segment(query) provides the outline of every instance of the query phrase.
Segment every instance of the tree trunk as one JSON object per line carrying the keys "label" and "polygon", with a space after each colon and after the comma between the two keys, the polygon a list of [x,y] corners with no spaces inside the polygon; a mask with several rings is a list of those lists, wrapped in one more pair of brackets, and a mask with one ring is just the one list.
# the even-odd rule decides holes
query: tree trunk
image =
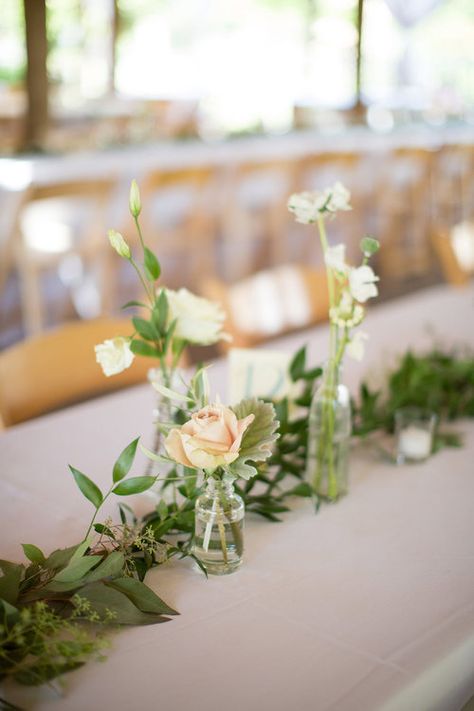
{"label": "tree trunk", "polygon": [[26,35],[27,63],[26,83],[27,97],[27,111],[25,119],[25,125],[23,149],[41,149],[48,127],[48,121],[49,117],[48,106],[47,48],[46,13],[46,0],[24,0],[24,8]]}

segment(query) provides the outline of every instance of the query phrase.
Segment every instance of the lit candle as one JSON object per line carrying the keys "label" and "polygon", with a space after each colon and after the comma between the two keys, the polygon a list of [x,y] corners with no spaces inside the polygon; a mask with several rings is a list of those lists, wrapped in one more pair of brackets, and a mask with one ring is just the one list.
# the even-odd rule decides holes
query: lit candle
{"label": "lit candle", "polygon": [[401,430],[398,443],[399,455],[411,460],[422,460],[430,456],[432,445],[432,440],[431,431],[412,425]]}

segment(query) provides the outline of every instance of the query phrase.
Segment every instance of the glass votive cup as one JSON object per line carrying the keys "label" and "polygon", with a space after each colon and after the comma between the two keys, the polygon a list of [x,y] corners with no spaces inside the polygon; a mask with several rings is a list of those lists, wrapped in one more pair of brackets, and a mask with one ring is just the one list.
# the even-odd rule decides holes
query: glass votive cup
{"label": "glass votive cup", "polygon": [[437,422],[437,415],[431,411],[415,407],[399,408],[395,413],[396,458],[397,464],[412,463],[417,463],[428,459],[432,452],[435,429]]}

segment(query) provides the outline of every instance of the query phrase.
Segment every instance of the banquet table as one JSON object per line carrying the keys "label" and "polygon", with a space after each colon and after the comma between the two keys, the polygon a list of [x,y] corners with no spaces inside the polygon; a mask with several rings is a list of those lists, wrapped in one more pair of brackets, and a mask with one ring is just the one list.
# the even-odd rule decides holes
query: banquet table
{"label": "banquet table", "polygon": [[[148,572],[147,583],[181,615],[162,625],[123,629],[114,637],[106,662],[92,663],[66,676],[62,695],[50,689],[30,690],[7,687],[8,699],[30,709],[61,711],[150,709],[208,711],[245,709],[315,711],[458,711],[474,692],[474,422],[462,421],[452,425],[465,436],[462,449],[444,449],[424,463],[398,467],[379,457],[370,447],[354,445],[351,459],[349,495],[336,504],[323,506],[316,516],[308,500],[296,500],[280,524],[247,516],[244,566],[234,575],[206,579],[191,560],[175,561]],[[147,386],[139,386],[16,426],[0,435],[1,558],[22,560],[20,543],[32,542],[46,551],[80,541],[91,515],[91,505],[80,495],[66,466],[71,463],[103,486],[109,481],[112,465],[120,450],[139,433],[145,445],[151,442],[153,395]],[[364,373],[374,381],[409,347],[419,351],[436,345],[474,345],[474,286],[459,290],[441,286],[371,308],[363,327],[370,337],[365,362],[346,366],[345,377],[353,392]],[[291,352],[307,341],[314,362],[324,359],[327,340],[326,325],[272,344],[272,348]],[[225,398],[226,362],[220,359],[209,371],[213,389]],[[153,504],[149,495],[139,495],[133,504],[142,512]],[[141,474],[146,461],[139,455],[133,472]]]}

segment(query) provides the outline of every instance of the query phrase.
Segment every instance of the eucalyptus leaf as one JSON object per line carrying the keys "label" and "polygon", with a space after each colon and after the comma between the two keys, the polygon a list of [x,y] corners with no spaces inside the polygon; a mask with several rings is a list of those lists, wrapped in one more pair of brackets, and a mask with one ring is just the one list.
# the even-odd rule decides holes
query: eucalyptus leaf
{"label": "eucalyptus leaf", "polygon": [[94,482],[84,474],[70,465],[68,466],[73,475],[77,485],[82,493],[96,508],[100,507],[103,501],[103,496],[100,490]]}
{"label": "eucalyptus leaf", "polygon": [[78,547],[77,545],[63,549],[59,549],[52,552],[46,560],[43,567],[53,570],[64,568],[68,564]]}
{"label": "eucalyptus leaf", "polygon": [[54,576],[54,580],[58,582],[63,582],[67,583],[77,581],[84,577],[102,558],[100,555],[89,555],[74,561],[71,561],[68,566],[59,572]]}
{"label": "eucalyptus leaf", "polygon": [[156,477],[152,476],[141,476],[137,477],[132,477],[121,482],[114,487],[113,493],[120,496],[124,496],[141,493],[149,489],[156,482]]}
{"label": "eucalyptus leaf", "polygon": [[42,551],[38,547],[33,544],[21,544],[26,557],[32,562],[41,565],[45,564],[45,557]]}
{"label": "eucalyptus leaf", "polygon": [[127,577],[121,577],[107,583],[107,586],[118,590],[126,595],[134,604],[137,607],[144,612],[149,612],[158,614],[177,615],[177,611],[169,606],[145,584],[133,578]]}
{"label": "eucalyptus leaf", "polygon": [[[123,625],[139,625],[161,623],[169,620],[161,614],[144,612],[137,607],[130,599],[127,595],[112,587],[96,581],[81,588],[80,597],[89,601],[93,610],[97,612],[104,623]],[[109,620],[109,613],[111,613],[115,616]]]}
{"label": "eucalyptus leaf", "polygon": [[89,573],[85,582],[89,583],[108,578],[113,578],[119,575],[123,570],[125,562],[125,556],[119,551],[111,551],[105,558],[101,564],[90,573]]}
{"label": "eucalyptus leaf", "polygon": [[136,452],[138,441],[139,443],[139,438],[134,439],[122,452],[115,463],[113,470],[113,481],[117,482],[123,479],[128,473],[133,463]]}
{"label": "eucalyptus leaf", "polygon": [[0,563],[0,567],[3,572],[3,576],[0,577],[0,598],[13,605],[15,605],[18,599],[20,584],[24,571],[24,565],[19,565],[2,560]]}

